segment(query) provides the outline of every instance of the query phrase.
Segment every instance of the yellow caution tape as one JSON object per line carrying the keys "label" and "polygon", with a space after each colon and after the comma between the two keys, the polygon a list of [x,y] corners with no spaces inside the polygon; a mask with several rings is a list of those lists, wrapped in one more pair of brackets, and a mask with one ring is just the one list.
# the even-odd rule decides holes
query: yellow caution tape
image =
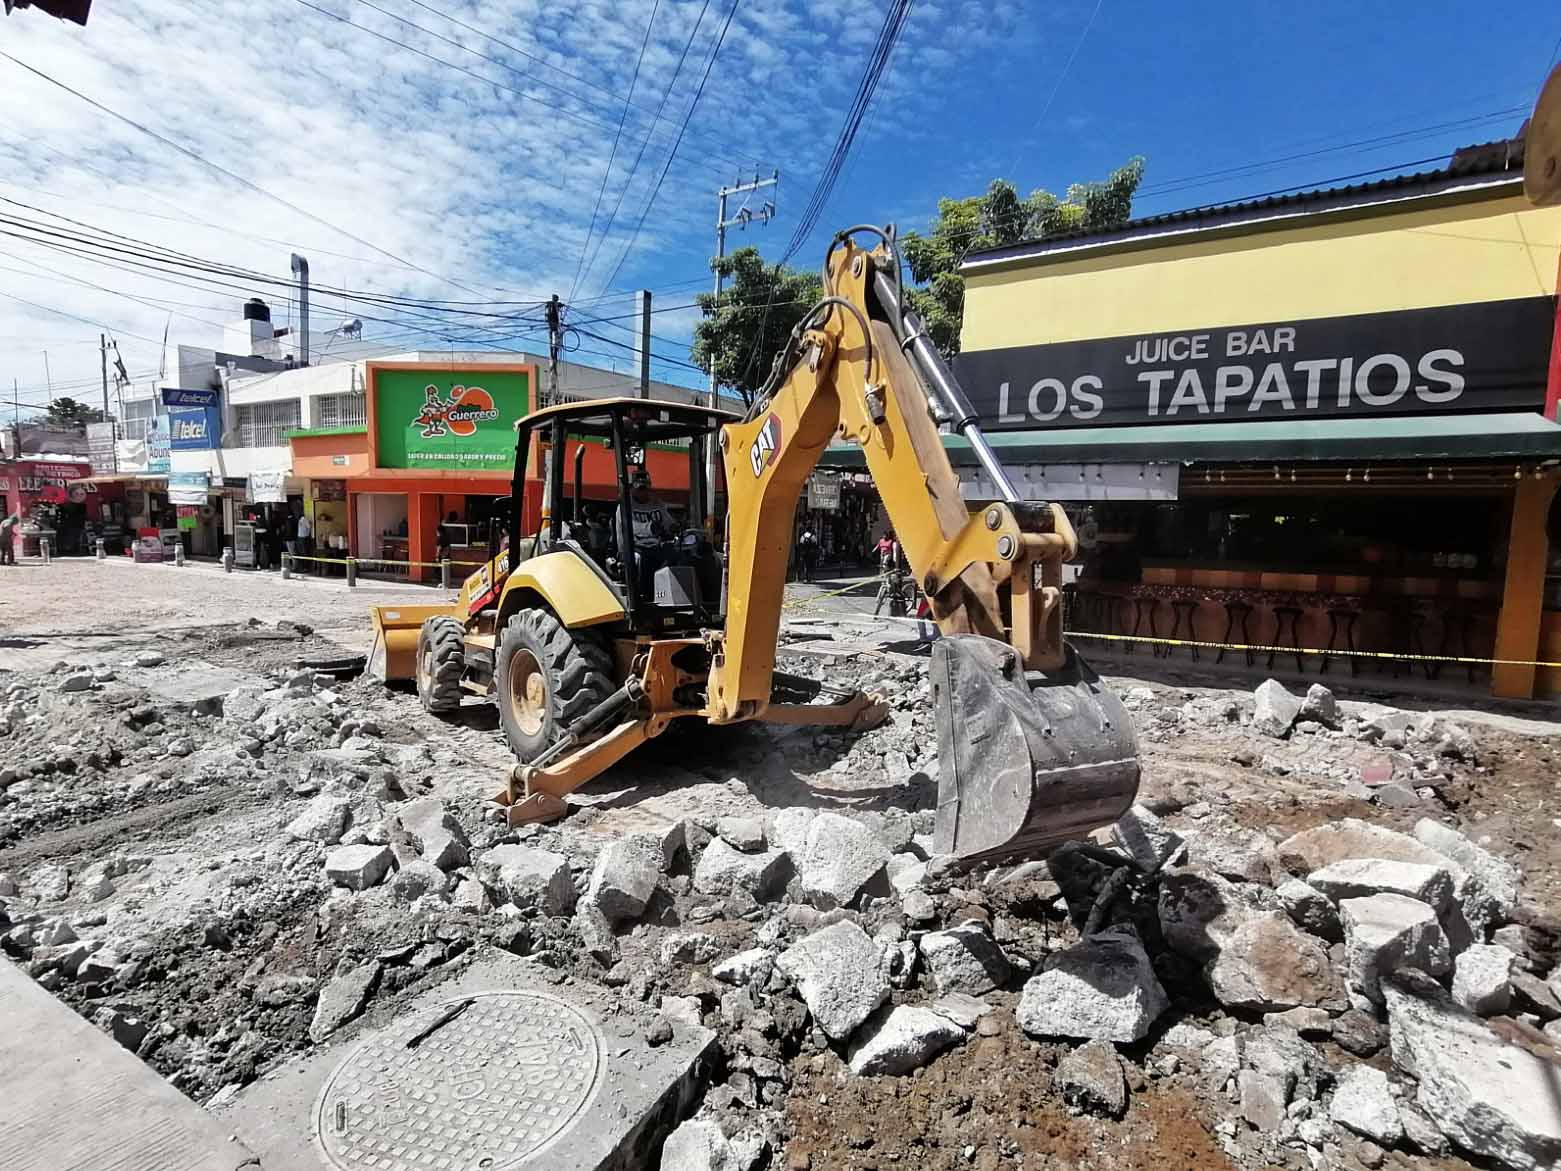
{"label": "yellow caution tape", "polygon": [[1070,639],[1086,639],[1178,647],[1249,652],[1283,656],[1350,657],[1385,659],[1413,662],[1453,663],[1475,665],[1504,665],[1561,668],[1561,662],[1486,658],[1469,656],[1433,655],[1406,652],[1357,650],[1228,643],[1137,635],[1110,634],[1084,631],[1067,631],[1064,636]]}

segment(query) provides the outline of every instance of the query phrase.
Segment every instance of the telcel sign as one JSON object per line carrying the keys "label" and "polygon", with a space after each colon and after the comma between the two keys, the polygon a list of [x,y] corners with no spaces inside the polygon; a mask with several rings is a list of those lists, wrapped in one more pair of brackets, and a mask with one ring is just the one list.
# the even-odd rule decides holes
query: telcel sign
{"label": "telcel sign", "polygon": [[163,402],[168,409],[169,445],[173,451],[212,450],[219,446],[221,427],[219,392],[214,390],[165,388],[162,392]]}
{"label": "telcel sign", "polygon": [[369,365],[375,464],[380,468],[469,470],[500,474],[512,467],[515,443],[514,424],[528,413],[532,378],[531,367],[470,366],[454,370],[432,366]]}

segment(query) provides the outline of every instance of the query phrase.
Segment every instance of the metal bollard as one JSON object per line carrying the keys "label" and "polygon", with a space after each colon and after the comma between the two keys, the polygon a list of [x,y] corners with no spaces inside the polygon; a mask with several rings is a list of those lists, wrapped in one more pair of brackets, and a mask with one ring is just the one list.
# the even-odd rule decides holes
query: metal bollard
{"label": "metal bollard", "polygon": [[290,580],[292,575],[292,554],[285,552],[281,554],[281,576],[283,580]]}
{"label": "metal bollard", "polygon": [[40,538],[39,543],[39,549],[41,560],[46,564],[50,563],[52,559],[51,552],[51,542],[46,538]]}
{"label": "metal bollard", "polygon": [[234,551],[232,546],[226,546],[223,550],[221,559],[224,572],[232,574],[235,560]]}
{"label": "metal bollard", "polygon": [[175,545],[175,563],[176,567],[184,567],[186,563],[186,557],[184,547],[182,541]]}
{"label": "metal bollard", "polygon": [[346,584],[350,587],[356,587],[357,583],[357,570],[356,559],[349,556],[346,560]]}
{"label": "metal bollard", "polygon": [[451,589],[451,561],[447,558],[443,558],[440,563],[441,577],[441,588],[447,591]]}
{"label": "metal bollard", "polygon": [[104,539],[100,537],[96,539],[95,548],[95,555],[98,560],[106,560],[107,556],[106,549],[106,543]]}

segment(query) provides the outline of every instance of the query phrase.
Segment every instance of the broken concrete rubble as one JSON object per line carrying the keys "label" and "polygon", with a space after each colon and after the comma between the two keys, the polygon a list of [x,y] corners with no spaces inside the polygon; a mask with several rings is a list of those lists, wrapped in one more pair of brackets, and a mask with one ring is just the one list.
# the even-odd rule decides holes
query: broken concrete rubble
{"label": "broken concrete rubble", "polygon": [[1561,1158],[1561,1100],[1556,1093],[1556,1065],[1505,1041],[1476,1018],[1461,1009],[1429,979],[1406,972],[1382,985],[1390,1024],[1393,1064],[1417,1080],[1416,1103],[1459,1148],[1521,1171],[1537,1171],[1554,1167]]}
{"label": "broken concrete rubble", "polygon": [[1381,978],[1401,967],[1413,967],[1441,976],[1452,968],[1449,945],[1432,909],[1424,903],[1398,894],[1382,894],[1341,901],[1340,912],[1345,930],[1345,972],[1350,991],[1376,1004],[1382,1004]]}
{"label": "broken concrete rubble", "polygon": [[1514,956],[1510,950],[1499,945],[1476,944],[1457,955],[1451,990],[1454,1001],[1465,1009],[1482,1017],[1506,1013],[1512,1001],[1513,989],[1511,976]]}
{"label": "broken concrete rubble", "polygon": [[310,1039],[317,1043],[322,1042],[343,1025],[358,1015],[372,993],[380,975],[381,966],[377,958],[336,975],[320,994],[309,1030]]}
{"label": "broken concrete rubble", "polygon": [[1058,1064],[1055,1075],[1055,1083],[1067,1105],[1076,1112],[1100,1114],[1118,1119],[1127,1108],[1127,1088],[1121,1061],[1114,1047],[1106,1041],[1092,1040],[1070,1051]]}
{"label": "broken concrete rubble", "polygon": [[1335,1122],[1388,1148],[1396,1146],[1403,1137],[1403,1125],[1386,1075],[1380,1070],[1364,1065],[1354,1065],[1341,1074],[1329,1108],[1329,1116]]}
{"label": "broken concrete rubble", "polygon": [[728,816],[719,818],[716,823],[716,835],[735,849],[748,853],[764,850],[766,843],[763,822],[756,818]]}
{"label": "broken concrete rubble", "polygon": [[1280,738],[1286,736],[1302,708],[1302,701],[1291,693],[1277,680],[1269,679],[1257,687],[1254,693],[1255,708],[1252,726],[1254,730],[1270,737]]}
{"label": "broken concrete rubble", "polygon": [[331,845],[340,841],[349,824],[352,799],[346,796],[322,794],[311,800],[305,808],[286,828],[287,834],[295,840],[309,840]]}
{"label": "broken concrete rubble", "polygon": [[943,932],[928,932],[919,941],[920,953],[932,975],[938,994],[961,993],[975,996],[1003,986],[1011,975],[1010,963],[984,926],[972,922]]}
{"label": "broken concrete rubble", "polygon": [[1316,940],[1298,930],[1286,915],[1277,911],[1252,915],[1230,935],[1206,970],[1209,985],[1218,1000],[1227,1007],[1266,1012],[1301,1006],[1316,1006],[1336,998],[1341,991],[1333,975],[1327,952]]}
{"label": "broken concrete rubble", "polygon": [[1148,871],[1173,863],[1184,844],[1183,837],[1168,828],[1147,806],[1135,804],[1112,827],[1113,838],[1141,869]]}
{"label": "broken concrete rubble", "polygon": [[1276,894],[1293,921],[1308,933],[1332,942],[1343,940],[1343,928],[1333,901],[1302,879],[1290,879],[1277,888]]}
{"label": "broken concrete rubble", "polygon": [[850,906],[867,886],[885,869],[891,855],[872,831],[856,820],[825,811],[814,818],[808,826],[805,846],[797,864],[804,896],[816,907],[823,910]]}
{"label": "broken concrete rubble", "polygon": [[423,858],[441,870],[448,871],[468,864],[469,839],[459,822],[438,798],[428,797],[408,802],[397,809],[396,818],[416,844]]}
{"label": "broken concrete rubble", "polygon": [[1043,970],[1026,983],[1015,1015],[1021,1027],[1031,1035],[1072,1037],[1128,1043],[1142,1039],[1169,1003],[1140,940],[1131,930],[1113,930],[1090,938],[1048,957]]}
{"label": "broken concrete rubble", "polygon": [[703,894],[725,896],[741,891],[762,902],[772,898],[787,882],[792,871],[791,857],[783,850],[775,849],[752,853],[738,851],[717,837],[705,847],[693,874],[693,888]]}
{"label": "broken concrete rubble", "polygon": [[660,880],[662,853],[659,841],[647,835],[633,835],[611,842],[597,856],[586,894],[587,900],[598,906],[610,922],[616,924],[639,918],[645,910]]}
{"label": "broken concrete rubble", "polygon": [[494,891],[497,901],[512,903],[521,910],[534,909],[545,915],[556,916],[569,914],[575,905],[576,894],[567,859],[562,855],[548,850],[512,844],[506,844],[491,848],[477,858],[477,868],[482,881]]}
{"label": "broken concrete rubble", "polygon": [[1479,882],[1484,891],[1494,901],[1497,912],[1504,917],[1510,917],[1516,905],[1521,876],[1517,868],[1478,845],[1456,830],[1428,818],[1421,818],[1414,826],[1414,837],[1431,849],[1451,860]]}
{"label": "broken concrete rubble", "polygon": [[338,846],[326,857],[325,872],[334,884],[359,892],[369,889],[383,880],[393,865],[393,854],[385,846],[364,845]]}
{"label": "broken concrete rubble", "polygon": [[1445,866],[1377,859],[1345,859],[1313,872],[1307,878],[1307,883],[1336,901],[1385,893],[1397,894],[1424,902],[1440,914],[1450,908],[1453,897],[1453,878]]}
{"label": "broken concrete rubble", "polygon": [[905,1075],[923,1066],[938,1053],[962,1040],[967,1032],[947,1016],[925,1007],[902,1005],[880,1011],[861,1028],[849,1052],[848,1065],[852,1073],[859,1075]]}
{"label": "broken concrete rubble", "polygon": [[782,952],[775,962],[779,971],[794,982],[818,1025],[834,1040],[845,1040],[890,994],[881,951],[869,936],[853,922],[841,921],[813,932]]}

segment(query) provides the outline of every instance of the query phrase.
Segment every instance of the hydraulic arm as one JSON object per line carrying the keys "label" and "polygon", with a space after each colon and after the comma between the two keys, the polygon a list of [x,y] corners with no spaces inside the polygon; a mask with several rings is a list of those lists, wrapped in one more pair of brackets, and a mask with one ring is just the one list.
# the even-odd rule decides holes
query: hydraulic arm
{"label": "hydraulic arm", "polygon": [[[903,302],[893,239],[876,228],[854,228],[837,237],[824,264],[825,297],[797,327],[751,412],[721,434],[729,498],[727,623],[710,671],[707,716],[715,723],[764,717],[770,700],[792,519],[802,485],[832,439],[859,445],[898,538],[944,637],[934,645],[932,672],[941,764],[936,848],[966,858],[1036,851],[1114,820],[1134,799],[1139,771],[1133,729],[1119,702],[1062,639],[1060,588],[1061,563],[1075,553],[1075,538],[1065,513],[1056,505],[1021,501],[984,437],[964,393]],[[941,441],[939,422],[946,422],[969,443],[1002,498],[972,515]],[[878,234],[882,244],[869,252],[853,239],[866,230]]]}

